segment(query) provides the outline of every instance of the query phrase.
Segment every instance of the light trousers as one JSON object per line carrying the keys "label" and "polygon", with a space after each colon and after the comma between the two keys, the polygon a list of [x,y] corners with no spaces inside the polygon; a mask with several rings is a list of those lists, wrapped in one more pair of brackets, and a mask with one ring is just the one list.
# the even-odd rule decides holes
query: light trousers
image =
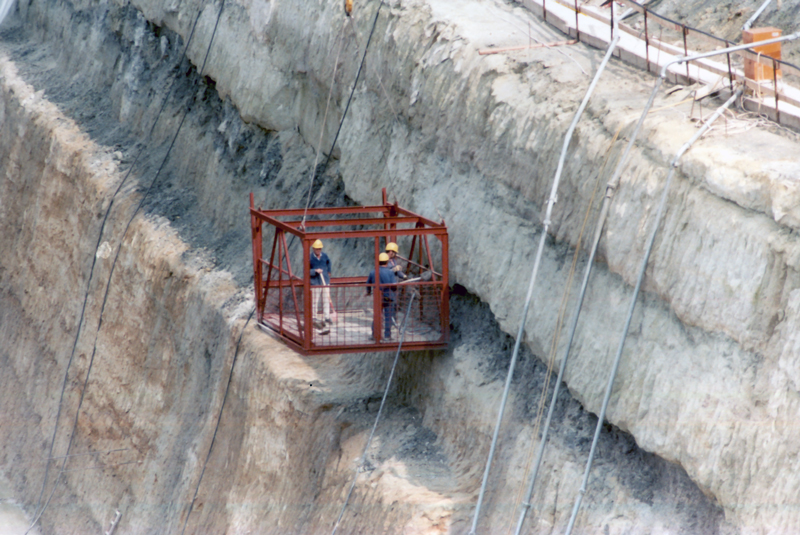
{"label": "light trousers", "polygon": [[326,321],[330,319],[330,305],[331,301],[330,294],[330,286],[312,286],[312,314],[316,316],[319,312],[319,302],[322,298],[323,317]]}

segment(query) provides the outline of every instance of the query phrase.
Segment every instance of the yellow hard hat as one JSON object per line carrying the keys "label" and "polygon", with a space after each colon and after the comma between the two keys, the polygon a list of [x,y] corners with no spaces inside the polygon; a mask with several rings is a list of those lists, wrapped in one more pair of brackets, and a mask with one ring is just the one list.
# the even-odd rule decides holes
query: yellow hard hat
{"label": "yellow hard hat", "polygon": [[391,242],[387,244],[385,249],[387,252],[390,251],[397,253],[399,252],[399,250],[397,244],[393,242]]}
{"label": "yellow hard hat", "polygon": [[345,11],[348,16],[351,14],[353,6],[353,1],[351,0],[345,0]]}
{"label": "yellow hard hat", "polygon": [[323,244],[321,240],[317,239],[312,245],[312,248],[317,249],[321,249],[323,248]]}
{"label": "yellow hard hat", "polygon": [[379,260],[379,262],[387,262],[389,261],[389,257],[388,254],[384,253],[380,253],[378,258]]}

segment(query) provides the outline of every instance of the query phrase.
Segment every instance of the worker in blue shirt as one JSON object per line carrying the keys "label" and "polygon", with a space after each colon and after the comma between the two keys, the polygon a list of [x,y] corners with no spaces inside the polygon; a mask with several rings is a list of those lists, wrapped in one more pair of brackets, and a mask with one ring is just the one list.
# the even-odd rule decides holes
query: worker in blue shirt
{"label": "worker in blue shirt", "polygon": [[328,256],[322,251],[323,247],[321,240],[316,240],[312,245],[312,253],[310,256],[310,281],[312,293],[312,316],[316,317],[319,311],[319,302],[322,297],[323,305],[323,322],[331,324],[330,306],[331,302],[330,293],[331,267],[331,262]]}
{"label": "worker in blue shirt", "polygon": [[[384,340],[391,340],[391,331],[395,310],[396,286],[395,287],[396,279],[395,274],[387,266],[390,257],[385,253],[380,253],[379,258],[379,275],[378,277],[379,287],[382,294],[381,306],[383,314],[384,332]],[[376,281],[374,268],[369,274],[367,281],[367,295],[371,295],[372,290],[372,286]]]}

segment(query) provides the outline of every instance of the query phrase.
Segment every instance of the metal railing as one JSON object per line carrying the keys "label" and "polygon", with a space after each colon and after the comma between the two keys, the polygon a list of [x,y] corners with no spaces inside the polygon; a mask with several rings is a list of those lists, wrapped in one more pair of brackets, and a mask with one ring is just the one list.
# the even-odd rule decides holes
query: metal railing
{"label": "metal railing", "polygon": [[[298,277],[269,281],[261,323],[307,352],[334,347],[345,347],[350,349],[373,350],[376,343],[385,344],[390,348],[398,343],[398,310],[403,310],[413,295],[415,300],[407,324],[404,347],[413,347],[418,344],[445,342],[446,332],[444,328],[441,301],[445,291],[443,281],[423,281],[403,282],[393,285],[367,284],[364,276],[358,283],[352,278],[333,279],[328,286],[309,286],[310,300],[306,299],[303,280]],[[305,310],[305,304],[309,300],[312,308]]]}
{"label": "metal railing", "polygon": [[[725,54],[725,64],[705,61],[686,62],[684,77],[692,79],[690,64],[694,64],[703,70],[727,79],[730,90],[734,89],[735,82],[740,82],[758,96],[760,106],[764,97],[774,100],[774,120],[778,123],[800,128],[800,117],[795,110],[789,110],[783,103],[800,109],[800,92],[780,81],[780,75],[773,74],[772,79],[760,82],[746,78],[741,70],[744,60],[752,61],[770,68],[775,74],[778,68],[784,77],[800,77],[800,67],[784,60],[770,57],[755,51],[761,44],[757,41],[749,47]],[[617,0],[626,7],[632,9],[642,15],[643,28],[637,29],[627,24],[619,24],[619,31],[644,41],[644,67],[649,73],[653,65],[659,70],[658,59],[652,57],[652,49],[673,56],[689,56],[697,53],[732,47],[736,43],[661,15],[634,0]],[[547,5],[551,3],[576,13],[576,21],[571,21],[569,16],[561,19],[566,27],[563,31],[569,34],[576,33],[580,39],[580,32],[577,28],[578,15],[583,15],[609,25],[612,38],[614,33],[610,18],[591,8],[576,6],[574,0],[518,0],[522,5],[535,12],[541,11],[545,21],[555,23],[557,18],[547,16]],[[781,120],[782,112],[791,112],[796,120],[787,122]],[[767,101],[764,106],[771,108],[773,103]],[[575,24],[576,28],[570,28],[569,24]],[[614,11],[613,2],[610,9]]]}

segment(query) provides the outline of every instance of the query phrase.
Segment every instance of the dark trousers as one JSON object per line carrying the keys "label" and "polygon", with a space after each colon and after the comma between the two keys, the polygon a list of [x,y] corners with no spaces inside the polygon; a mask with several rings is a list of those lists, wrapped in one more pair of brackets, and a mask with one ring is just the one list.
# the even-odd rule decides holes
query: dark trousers
{"label": "dark trousers", "polygon": [[392,323],[395,316],[396,304],[394,300],[388,300],[384,299],[382,302],[383,313],[384,323],[384,338],[391,338],[391,333]]}

